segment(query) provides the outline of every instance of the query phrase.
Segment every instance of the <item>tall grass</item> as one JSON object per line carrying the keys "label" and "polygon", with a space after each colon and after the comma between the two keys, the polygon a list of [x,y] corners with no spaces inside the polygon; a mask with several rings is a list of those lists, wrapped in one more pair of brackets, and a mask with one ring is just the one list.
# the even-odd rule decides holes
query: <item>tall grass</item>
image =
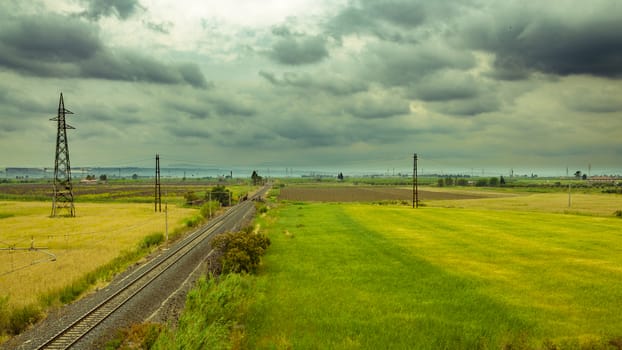
{"label": "tall grass", "polygon": [[179,320],[178,328],[174,331],[168,329],[159,336],[152,349],[224,349],[239,348],[239,344],[244,336],[243,328],[239,324],[251,300],[254,279],[251,275],[229,274],[218,278],[201,277],[197,282],[194,288],[188,294],[184,311]]}

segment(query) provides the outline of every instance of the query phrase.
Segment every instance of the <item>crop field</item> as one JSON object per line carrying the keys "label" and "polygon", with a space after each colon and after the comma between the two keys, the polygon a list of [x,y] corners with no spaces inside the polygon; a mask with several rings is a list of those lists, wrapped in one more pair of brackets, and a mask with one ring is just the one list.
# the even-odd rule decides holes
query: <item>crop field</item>
{"label": "crop field", "polygon": [[246,343],[248,347],[261,349],[288,348],[374,349],[379,348],[456,349],[580,349],[617,349],[622,345],[622,219],[610,214],[622,208],[620,195],[584,195],[573,197],[572,212],[564,212],[568,208],[567,195],[552,193],[493,198],[429,201],[426,207],[415,209],[405,206],[355,203],[282,202],[259,221],[272,240],[255,286],[256,296],[245,317]]}
{"label": "crop field", "polygon": [[[285,187],[280,190],[279,199],[293,201],[345,202],[364,202],[390,200],[399,201],[412,201],[413,188],[388,187],[376,186],[372,187],[366,186],[322,187],[299,187]],[[505,196],[508,194],[494,194],[481,192],[451,191],[443,191],[428,189],[418,191],[419,200],[437,200],[472,199]]]}
{"label": "crop field", "polygon": [[[124,202],[147,203],[153,202],[155,189],[152,181],[137,180],[133,182],[129,181],[121,182],[97,183],[89,184],[75,183],[73,187],[75,201],[80,202]],[[35,200],[50,201],[53,191],[52,183],[13,183],[11,184],[0,184],[0,200]],[[167,200],[171,203],[182,204],[185,192],[193,192],[200,196],[217,183],[195,181],[163,181],[161,185],[162,200]],[[256,187],[241,183],[218,183],[223,185],[233,192],[235,198],[252,190]]]}
{"label": "crop field", "polygon": [[[0,248],[18,248],[41,247],[41,250],[0,250],[0,289],[2,298],[8,296],[9,304],[15,307],[36,303],[42,295],[70,284],[78,278],[115,258],[124,251],[134,249],[145,236],[156,232],[165,233],[165,213],[155,213],[152,204],[120,203],[101,204],[97,203],[81,203],[76,206],[76,218],[50,218],[51,202],[42,202],[0,201]],[[183,226],[183,219],[197,213],[196,209],[190,209],[169,205],[168,212],[169,232]]]}

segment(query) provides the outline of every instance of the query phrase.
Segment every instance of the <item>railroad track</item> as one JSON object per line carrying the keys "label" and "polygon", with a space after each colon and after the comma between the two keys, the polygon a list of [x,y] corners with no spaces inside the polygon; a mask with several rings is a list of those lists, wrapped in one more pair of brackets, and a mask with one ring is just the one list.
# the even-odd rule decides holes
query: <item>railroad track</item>
{"label": "railroad track", "polygon": [[238,223],[253,209],[253,200],[262,196],[268,190],[267,185],[249,199],[232,207],[225,213],[194,232],[170,249],[152,261],[144,268],[135,272],[119,282],[106,298],[71,322],[65,328],[34,349],[69,349],[120,308],[201,243],[223,230],[217,230],[225,226],[231,226],[228,230],[235,230]]}

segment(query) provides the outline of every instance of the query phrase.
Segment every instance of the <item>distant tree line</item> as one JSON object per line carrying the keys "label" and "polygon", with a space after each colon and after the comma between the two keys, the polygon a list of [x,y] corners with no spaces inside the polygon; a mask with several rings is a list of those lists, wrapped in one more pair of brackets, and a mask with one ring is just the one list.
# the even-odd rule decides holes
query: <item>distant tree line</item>
{"label": "distant tree line", "polygon": [[471,180],[464,178],[457,178],[449,177],[439,178],[437,182],[438,187],[464,186],[469,186],[473,185],[478,187],[482,187],[491,186],[491,187],[504,186],[506,183],[504,176],[499,176],[501,177],[479,178],[476,180]]}

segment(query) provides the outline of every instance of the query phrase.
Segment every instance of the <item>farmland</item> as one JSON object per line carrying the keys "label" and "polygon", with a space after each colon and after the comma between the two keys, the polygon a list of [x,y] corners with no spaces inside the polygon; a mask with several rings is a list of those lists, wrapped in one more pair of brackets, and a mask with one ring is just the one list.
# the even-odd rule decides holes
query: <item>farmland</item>
{"label": "farmland", "polygon": [[[91,289],[103,286],[118,272],[142,258],[164,239],[168,224],[168,232],[171,238],[175,238],[201,221],[206,213],[199,213],[198,207],[185,206],[185,195],[190,192],[202,199],[213,184],[202,182],[185,182],[163,183],[162,190],[163,198],[162,209],[167,208],[167,212],[154,212],[153,199],[153,184],[143,181],[128,183],[76,184],[74,191],[76,198],[76,218],[51,218],[51,185],[46,183],[20,183],[0,184],[0,249],[0,298],[0,343],[6,337],[5,332],[16,333],[43,314],[46,309],[70,301]],[[254,188],[244,184],[235,184],[226,188],[233,190],[234,200]]]}
{"label": "farmland", "polygon": [[329,203],[284,201],[259,222],[272,240],[262,271],[255,281],[256,295],[245,317],[246,345],[253,348],[411,348],[426,349],[519,348],[616,348],[622,341],[622,317],[619,311],[622,306],[622,249],[621,220],[611,214],[622,207],[620,195],[584,194],[575,196],[569,212],[567,196],[560,193],[522,194],[492,198],[427,200],[424,208],[414,209],[404,205],[375,205],[371,203]]}

